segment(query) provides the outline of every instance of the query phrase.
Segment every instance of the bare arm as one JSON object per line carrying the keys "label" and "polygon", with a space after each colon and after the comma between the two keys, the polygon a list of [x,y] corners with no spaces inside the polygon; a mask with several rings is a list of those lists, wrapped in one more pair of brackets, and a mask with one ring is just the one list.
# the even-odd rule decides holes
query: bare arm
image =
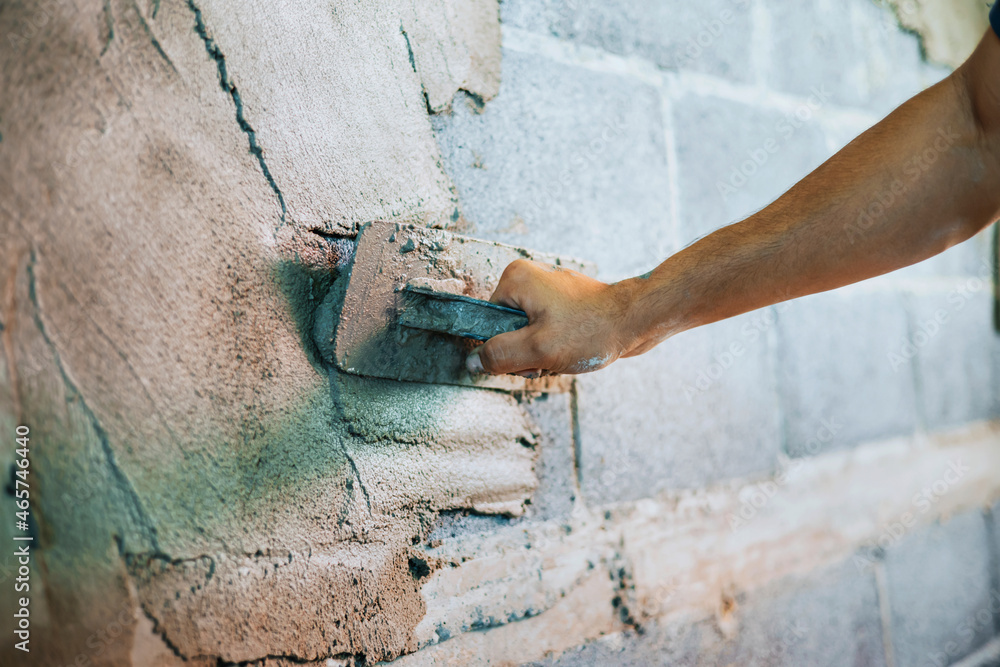
{"label": "bare arm", "polygon": [[[526,310],[531,323],[524,329],[489,340],[478,355],[486,372],[502,373],[547,370],[572,373],[594,370],[620,357],[642,353],[673,334],[795,297],[837,288],[919,262],[973,236],[1000,216],[1000,38],[990,29],[968,61],[945,80],[913,98],[832,157],[767,208],[741,222],[722,228],[664,261],[650,275],[609,285],[569,272],[519,261],[507,268],[493,300]],[[474,357],[469,368],[479,369]]]}

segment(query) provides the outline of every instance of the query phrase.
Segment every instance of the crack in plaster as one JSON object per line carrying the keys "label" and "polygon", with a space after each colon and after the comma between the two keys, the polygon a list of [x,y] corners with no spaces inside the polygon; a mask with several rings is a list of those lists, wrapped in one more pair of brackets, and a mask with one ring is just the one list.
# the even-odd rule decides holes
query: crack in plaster
{"label": "crack in plaster", "polygon": [[119,357],[137,383],[143,395],[149,403],[150,408],[156,415],[160,423],[187,459],[189,455],[185,449],[183,443],[171,426],[143,380],[124,351],[114,341],[103,328],[90,314],[88,310],[61,280],[58,284],[64,294],[77,305],[95,330]]}
{"label": "crack in plaster", "polygon": [[358,481],[360,487],[365,498],[369,515],[372,515],[372,510],[370,496],[354,459],[349,452],[345,444],[341,441],[341,448],[351,467]]}
{"label": "crack in plaster", "polygon": [[110,4],[110,0],[104,0],[102,10],[103,15],[107,32],[104,44],[99,56],[103,56],[107,51],[114,39],[115,34],[114,29],[114,19]]}
{"label": "crack in plaster", "polygon": [[228,662],[218,658],[217,667],[265,667],[271,660],[287,663],[309,665],[317,665],[320,660],[327,660],[350,661],[349,665],[355,665],[359,667],[363,667],[368,664],[364,653],[357,654],[342,653],[333,655],[324,656],[315,660],[301,658],[293,654],[287,655],[271,654],[250,660],[237,662]]}
{"label": "crack in plaster", "polygon": [[[153,33],[148,23],[142,13],[136,1],[133,0],[132,4],[140,23],[146,35],[158,53],[165,61],[176,74],[177,69]],[[154,18],[159,6],[158,0],[155,6],[153,14]]]}
{"label": "crack in plaster", "polygon": [[434,115],[435,112],[432,106],[426,86],[418,71],[416,61],[415,54],[408,34],[402,22],[400,25],[400,32],[405,41],[410,65],[414,73],[416,74],[421,87],[421,91],[428,115]]}
{"label": "crack in plaster", "polygon": [[172,643],[166,634],[165,628],[160,624],[158,620],[146,606],[140,603],[139,606],[146,618],[152,622],[153,626],[153,631],[161,640],[168,649],[176,656],[185,662],[189,659],[181,653],[177,646]]}
{"label": "crack in plaster", "polygon": [[19,256],[12,262],[5,288],[3,320],[0,324],[0,339],[3,344],[8,371],[8,379],[11,389],[15,417],[18,423],[22,423],[22,406],[19,377],[15,354],[13,334],[16,318],[16,279]]}
{"label": "crack in plaster", "polygon": [[[37,252],[32,248],[27,269],[29,299],[33,306],[33,317],[35,324],[51,353],[69,397],[76,400],[98,438],[103,452],[114,478],[121,490],[125,492],[130,500],[130,512],[136,522],[144,531],[155,552],[161,553],[156,533],[156,529],[148,515],[134,487],[117,462],[106,431],[65,368],[56,346],[47,331],[42,318],[42,311],[37,292],[37,282],[35,271],[37,260]],[[119,543],[119,549],[123,548],[123,543]]]}
{"label": "crack in plaster", "polygon": [[266,180],[277,197],[281,211],[280,219],[283,226],[286,222],[287,209],[284,197],[271,172],[264,157],[262,148],[256,139],[256,132],[245,117],[243,103],[237,87],[230,79],[228,74],[224,55],[216,42],[209,34],[200,9],[193,0],[188,0],[187,4],[195,16],[195,31],[205,44],[206,52],[216,63],[219,75],[220,86],[232,99],[235,106],[236,120],[241,130],[247,135],[251,154],[255,156]]}

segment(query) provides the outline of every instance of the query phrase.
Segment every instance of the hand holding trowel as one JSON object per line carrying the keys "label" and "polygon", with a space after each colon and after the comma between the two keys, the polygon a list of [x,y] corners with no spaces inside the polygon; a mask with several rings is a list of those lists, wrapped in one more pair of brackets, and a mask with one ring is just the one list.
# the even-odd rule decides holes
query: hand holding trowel
{"label": "hand holding trowel", "polygon": [[532,378],[470,374],[464,361],[479,341],[526,326],[529,318],[522,311],[487,302],[505,267],[515,259],[532,259],[594,275],[597,267],[580,261],[465,237],[441,230],[379,222],[366,225],[359,234],[354,256],[317,313],[314,336],[323,356],[342,370],[353,374],[410,381],[464,385],[507,390],[560,391],[568,389],[568,380],[559,376]]}

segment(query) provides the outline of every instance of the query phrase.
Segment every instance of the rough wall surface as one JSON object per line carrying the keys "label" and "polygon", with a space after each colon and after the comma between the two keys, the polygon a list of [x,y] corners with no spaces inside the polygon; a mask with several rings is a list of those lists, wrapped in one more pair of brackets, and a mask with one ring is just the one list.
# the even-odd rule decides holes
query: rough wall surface
{"label": "rough wall surface", "polygon": [[[608,280],[644,271],[670,252],[762,206],[895,105],[946,73],[922,62],[917,41],[873,3],[742,0],[684,3],[451,0],[351,2],[73,1],[0,3],[0,335],[0,429],[31,426],[33,651],[27,658],[3,640],[3,665],[362,664],[398,658],[399,664],[949,664],[996,636],[1000,573],[995,513],[981,514],[999,494],[1000,343],[991,325],[989,232],[921,265],[859,286],[773,308],[681,336],[644,357],[580,379],[571,395],[517,397],[490,391],[360,379],[324,367],[311,343],[312,317],[343,261],[344,238],[372,219],[451,227],[485,238],[596,260]],[[16,563],[6,548],[0,559],[2,637],[10,637]],[[4,447],[0,470],[12,469],[15,453]],[[9,491],[0,502],[5,517],[16,511]],[[11,545],[13,526],[4,519],[0,540]]]}
{"label": "rough wall surface", "polygon": [[2,158],[5,429],[21,423],[34,427],[35,515],[41,548],[36,552],[35,628],[60,639],[39,642],[33,655],[42,664],[70,663],[77,655],[125,664],[132,641],[124,636],[98,654],[87,639],[138,603],[166,644],[183,656],[242,661],[270,655],[308,658],[357,653],[376,660],[416,648],[412,631],[424,614],[417,581],[437,566],[411,554],[411,539],[425,531],[433,512],[460,507],[517,507],[535,487],[533,436],[515,400],[503,394],[370,381],[327,373],[311,349],[311,314],[329,286],[340,247],[309,230],[346,231],[374,217],[440,225],[456,219],[450,181],[442,170],[402,24],[419,18],[379,4],[243,6],[167,2],[146,6],[129,3],[3,4]]}
{"label": "rough wall surface", "polygon": [[923,47],[928,58],[936,62],[955,67],[963,62],[989,25],[987,16],[983,9],[984,3],[973,0],[889,0],[902,26],[917,33],[921,38]]}

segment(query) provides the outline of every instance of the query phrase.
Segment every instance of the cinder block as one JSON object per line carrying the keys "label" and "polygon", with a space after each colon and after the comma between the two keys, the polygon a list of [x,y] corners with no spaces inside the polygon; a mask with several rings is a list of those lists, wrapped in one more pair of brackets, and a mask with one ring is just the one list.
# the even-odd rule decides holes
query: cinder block
{"label": "cinder block", "polygon": [[779,323],[779,385],[785,416],[785,433],[788,453],[792,456],[810,455],[871,440],[911,433],[917,424],[914,372],[911,364],[894,365],[891,356],[910,332],[902,295],[853,289],[835,291],[791,301],[777,307]]}
{"label": "cinder block", "polygon": [[[949,73],[948,68],[930,65],[924,61],[921,55],[919,38],[911,32],[902,30],[894,13],[887,3],[880,3],[854,0],[848,3],[854,24],[853,30],[854,42],[865,64],[865,85],[855,91],[847,90],[843,98],[847,104],[852,98],[852,93],[856,93],[865,107],[880,115],[887,114],[908,99],[941,79]],[[843,11],[841,4],[835,3],[836,11]]]}
{"label": "cinder block", "polygon": [[812,574],[806,579],[785,579],[758,593],[748,594],[733,613],[739,625],[738,635],[732,640],[712,643],[706,649],[715,655],[706,664],[765,665],[864,665],[873,666],[885,664],[881,622],[876,586],[872,572],[862,573],[848,561]]}
{"label": "cinder block", "polygon": [[504,24],[554,36],[624,56],[638,56],[666,69],[687,69],[744,81],[752,79],[751,41],[753,33],[750,8],[752,0],[703,0],[699,2],[650,2],[643,0],[507,0],[502,4],[501,19]]}
{"label": "cinder block", "polygon": [[[686,94],[673,102],[678,162],[678,175],[680,194],[680,244],[684,245],[720,227],[748,216],[771,202],[829,157],[824,131],[807,104],[789,113],[763,109],[724,99]],[[817,88],[814,102],[820,106],[827,92]]]}
{"label": "cinder block", "polygon": [[599,504],[648,497],[669,489],[700,487],[713,481],[772,471],[781,446],[772,352],[767,341],[768,325],[747,315],[677,335],[641,357],[619,360],[606,369],[578,378],[582,490],[588,503]]}
{"label": "cinder block", "polygon": [[995,361],[1000,353],[1000,339],[993,326],[993,297],[990,291],[977,291],[990,283],[972,276],[947,294],[931,295],[915,294],[910,297],[910,323],[908,336],[899,342],[891,359],[893,368],[914,363],[918,381],[919,403],[926,429],[933,430],[950,427],[973,421],[1000,417],[1000,395],[996,394]]}
{"label": "cinder block", "polygon": [[537,447],[539,451],[536,469],[539,485],[531,500],[529,517],[543,520],[568,518],[571,513],[576,494],[576,475],[570,399],[569,394],[548,394],[527,404],[526,409],[539,432]]}
{"label": "cinder block", "polygon": [[597,261],[602,277],[620,278],[641,273],[661,262],[670,251],[670,197],[660,101],[657,90],[628,79],[551,62],[541,57],[505,51],[503,81],[499,95],[479,112],[459,96],[451,114],[432,118],[447,170],[458,188],[464,214],[473,224],[476,236]]}
{"label": "cinder block", "polygon": [[[991,539],[991,560],[993,567],[991,589],[1000,590],[1000,501],[994,503],[990,511],[986,517],[988,522],[987,526]],[[997,610],[995,617],[997,620],[997,626],[1000,630],[1000,610]]]}
{"label": "cinder block", "polygon": [[842,106],[866,107],[874,111],[887,112],[922,89],[919,46],[916,37],[902,32],[889,9],[881,9],[868,2],[836,2],[832,0],[804,3],[767,0],[764,5],[770,17],[768,84],[775,89],[806,96],[815,87],[821,86],[831,90],[833,103]]}
{"label": "cinder block", "polygon": [[946,523],[923,528],[888,549],[885,558],[888,593],[892,619],[892,639],[896,665],[927,665],[943,667],[974,651],[994,634],[994,611],[1000,607],[1000,591],[990,589],[990,553],[982,512],[972,511],[955,517]]}
{"label": "cinder block", "polygon": [[869,667],[885,665],[877,592],[872,573],[863,574],[847,562],[815,573],[804,579],[787,579],[756,593],[737,596],[736,603],[724,618],[734,634],[729,638],[721,636],[714,620],[693,625],[664,623],[656,620],[643,624],[643,634],[630,633],[593,642],[564,654],[560,659],[536,664],[563,667],[595,667],[599,665],[755,665],[772,667],[809,665],[817,667],[862,665]]}
{"label": "cinder block", "polygon": [[681,625],[664,623],[655,619],[642,624],[642,633],[631,631],[606,636],[568,650],[557,657],[526,664],[522,667],[635,667],[669,666],[687,667],[702,663],[698,662],[698,643],[706,632],[712,632],[702,624]]}
{"label": "cinder block", "polygon": [[[987,528],[992,540],[990,546],[993,550],[989,559],[993,564],[992,583],[989,587],[994,590],[1000,590],[1000,501],[994,503],[987,516]],[[1000,630],[1000,609],[995,613],[996,623],[996,627]]]}

